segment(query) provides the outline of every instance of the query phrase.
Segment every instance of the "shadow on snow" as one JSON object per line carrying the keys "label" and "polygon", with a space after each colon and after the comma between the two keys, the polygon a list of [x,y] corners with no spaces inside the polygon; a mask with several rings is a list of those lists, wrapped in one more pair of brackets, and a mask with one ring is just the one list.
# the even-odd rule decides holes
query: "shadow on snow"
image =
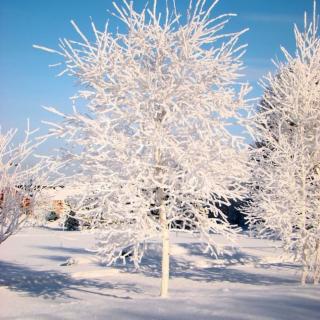
{"label": "shadow on snow", "polygon": [[[188,251],[185,257],[175,257],[175,255],[170,255],[170,278],[186,278],[194,281],[217,282],[223,282],[238,283],[256,285],[270,285],[297,284],[297,279],[286,278],[282,275],[276,276],[249,272],[231,267],[234,266],[245,265],[249,263],[252,265],[259,264],[259,258],[244,253],[237,249],[232,252],[226,253],[218,257],[220,261],[223,260],[223,265],[215,264],[215,259],[211,255],[202,253],[201,249],[202,245],[197,243],[191,244],[179,244],[179,246]],[[150,244],[143,258],[139,269],[134,269],[133,265],[121,266],[116,266],[126,272],[132,272],[141,273],[147,276],[154,277],[161,277],[161,253],[160,246],[156,244]],[[201,257],[206,259],[204,265],[198,264],[196,259]],[[283,268],[287,268],[286,264],[273,264],[272,266]],[[262,268],[267,268],[265,263]],[[188,257],[193,257],[189,261]]]}
{"label": "shadow on snow", "polygon": [[8,262],[0,261],[0,286],[6,286],[11,290],[27,294],[28,296],[41,297],[48,299],[63,298],[73,298],[69,293],[69,291],[75,291],[122,299],[132,299],[128,296],[119,296],[105,293],[100,291],[106,289],[120,289],[129,292],[139,292],[139,290],[133,285],[116,284],[91,280],[77,279],[72,278],[67,274],[50,270],[36,270],[20,265]]}
{"label": "shadow on snow", "polygon": [[[177,245],[184,251],[183,255],[172,255],[170,259],[170,276],[173,278],[186,278],[194,281],[238,283],[256,285],[264,285],[297,284],[297,280],[290,278],[286,278],[281,275],[277,276],[261,274],[257,267],[258,272],[254,273],[235,268],[234,266],[259,263],[259,259],[254,256],[248,255],[238,250],[219,256],[219,260],[224,262],[222,265],[215,265],[215,259],[207,254],[201,253],[201,244],[197,243]],[[95,280],[75,279],[65,273],[51,270],[36,270],[17,264],[0,261],[0,286],[6,286],[11,290],[25,293],[31,296],[40,296],[54,299],[58,297],[64,298],[73,298],[69,292],[74,291],[82,292],[124,299],[130,299],[130,296],[120,296],[104,293],[103,289],[109,290],[118,289],[128,292],[142,292],[132,284],[127,284],[113,283]],[[123,266],[118,265],[117,268],[124,272],[139,273],[149,277],[155,277],[159,278],[161,275],[161,248],[160,244],[153,243],[148,245],[148,248],[138,271],[130,264]],[[73,248],[54,246],[37,246],[39,248],[56,252],[56,254],[47,256],[43,255],[44,259],[50,259],[58,262],[63,261],[67,258],[67,254],[72,255],[87,255],[92,253],[82,248]],[[272,267],[288,268],[288,265],[281,264],[272,264]],[[204,258],[206,264],[200,265]],[[262,268],[268,267],[265,263]]]}

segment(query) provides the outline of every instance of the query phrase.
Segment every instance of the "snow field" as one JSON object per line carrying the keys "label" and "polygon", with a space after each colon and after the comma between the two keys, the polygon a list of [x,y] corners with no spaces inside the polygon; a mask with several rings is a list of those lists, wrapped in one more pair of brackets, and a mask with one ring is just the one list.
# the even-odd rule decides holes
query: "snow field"
{"label": "snow field", "polygon": [[[299,286],[300,266],[279,259],[281,251],[278,247],[279,243],[266,240],[252,239],[242,235],[231,250],[231,254],[226,254],[216,259],[201,252],[201,246],[196,237],[180,233],[171,233],[171,250],[169,293],[169,299],[159,298],[161,266],[160,259],[161,247],[157,241],[150,243],[140,269],[136,271],[132,265],[107,267],[101,265],[94,254],[90,250],[94,244],[94,234],[87,232],[67,232],[55,227],[46,228],[28,228],[8,239],[0,248],[0,291],[1,319],[89,319],[193,319],[317,319],[320,309],[320,288],[309,284],[304,287]],[[72,257],[74,264],[67,266],[60,265]],[[216,235],[216,240],[223,245],[222,239]]]}

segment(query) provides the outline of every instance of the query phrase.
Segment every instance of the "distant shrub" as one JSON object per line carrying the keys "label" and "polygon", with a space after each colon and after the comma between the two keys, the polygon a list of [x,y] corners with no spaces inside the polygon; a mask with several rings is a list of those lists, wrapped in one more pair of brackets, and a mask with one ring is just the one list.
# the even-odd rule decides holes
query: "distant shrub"
{"label": "distant shrub", "polygon": [[56,221],[59,217],[55,211],[51,211],[47,213],[45,218],[47,222],[48,221]]}
{"label": "distant shrub", "polygon": [[75,214],[76,215],[74,211],[70,211],[67,218],[64,223],[64,228],[69,231],[74,231],[79,229],[79,220],[75,218]]}

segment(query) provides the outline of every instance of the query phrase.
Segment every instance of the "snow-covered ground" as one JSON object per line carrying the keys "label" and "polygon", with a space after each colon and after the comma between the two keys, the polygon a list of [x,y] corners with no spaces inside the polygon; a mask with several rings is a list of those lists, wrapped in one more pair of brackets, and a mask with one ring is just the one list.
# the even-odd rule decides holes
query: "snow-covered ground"
{"label": "snow-covered ground", "polygon": [[[136,271],[131,266],[107,267],[102,266],[94,255],[84,248],[92,249],[94,242],[94,235],[84,232],[67,232],[51,226],[47,228],[28,228],[13,236],[0,246],[0,319],[124,319],[128,320],[143,319],[149,320],[172,319],[224,319],[228,320],[237,319],[319,319],[320,309],[320,287],[308,285],[302,288],[299,284],[299,266],[281,261],[275,242],[247,238],[243,235],[235,246],[232,255],[222,257],[218,260],[201,253],[198,239],[184,234],[172,234],[171,261],[170,297],[166,299],[159,298],[160,277],[160,248],[158,243],[151,243],[148,252],[140,271]],[[70,258],[74,259],[75,265],[62,265]]]}

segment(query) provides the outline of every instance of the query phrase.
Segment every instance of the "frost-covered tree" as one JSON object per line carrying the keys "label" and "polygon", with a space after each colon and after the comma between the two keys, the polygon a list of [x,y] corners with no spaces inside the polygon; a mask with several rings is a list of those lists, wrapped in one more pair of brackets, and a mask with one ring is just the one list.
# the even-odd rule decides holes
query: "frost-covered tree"
{"label": "frost-covered tree", "polygon": [[313,277],[314,283],[318,283],[320,275],[320,43],[318,21],[314,4],[314,13],[312,22],[308,24],[306,14],[304,28],[301,32],[295,25],[296,53],[292,56],[282,47],[286,62],[277,64],[278,70],[276,75],[268,75],[264,84],[265,92],[260,108],[256,116],[256,131],[259,147],[253,150],[252,173],[252,205],[247,209],[249,221],[252,227],[261,233],[271,236],[276,236],[283,240],[285,251],[292,254],[303,266],[301,282],[305,284],[309,272]]}
{"label": "frost-covered tree", "polygon": [[36,149],[44,140],[35,141],[33,138],[36,130],[30,131],[28,122],[28,126],[26,131],[24,140],[16,144],[17,129],[12,129],[4,133],[0,132],[0,244],[18,230],[25,222],[30,217],[34,218],[33,213],[33,209],[39,197],[41,186],[48,184],[46,180],[48,171],[45,160],[38,159],[33,165],[31,159]]}
{"label": "frost-covered tree", "polygon": [[[115,14],[127,30],[115,33],[108,30],[108,22],[104,30],[98,31],[92,22],[93,39],[89,40],[72,21],[81,41],[61,40],[57,51],[36,45],[40,49],[59,54],[64,58],[65,66],[61,74],[66,73],[76,78],[83,87],[74,98],[73,114],[65,114],[53,108],[47,109],[65,118],[61,123],[52,123],[49,135],[64,137],[74,149],[65,148],[62,158],[67,158],[74,169],[72,176],[87,185],[88,191],[79,214],[90,219],[99,230],[98,252],[108,264],[129,257],[138,265],[143,253],[146,240],[162,237],[162,276],[161,295],[166,297],[168,290],[169,268],[169,230],[182,229],[186,231],[199,233],[211,252],[216,255],[218,248],[212,236],[216,232],[227,237],[233,235],[235,231],[217,204],[229,204],[229,199],[241,199],[244,194],[246,150],[243,138],[231,134],[229,128],[237,122],[241,107],[246,107],[245,95],[251,88],[239,82],[244,46],[238,46],[238,40],[243,31],[226,34],[221,33],[231,14],[224,14],[212,19],[212,10],[218,1],[192,0],[185,17],[178,14],[174,2],[167,4],[164,14],[157,11],[157,0],[140,12],[135,11],[132,2],[122,1],[122,5],[115,4]],[[86,106],[86,113],[81,113],[75,105],[79,103]]]}

